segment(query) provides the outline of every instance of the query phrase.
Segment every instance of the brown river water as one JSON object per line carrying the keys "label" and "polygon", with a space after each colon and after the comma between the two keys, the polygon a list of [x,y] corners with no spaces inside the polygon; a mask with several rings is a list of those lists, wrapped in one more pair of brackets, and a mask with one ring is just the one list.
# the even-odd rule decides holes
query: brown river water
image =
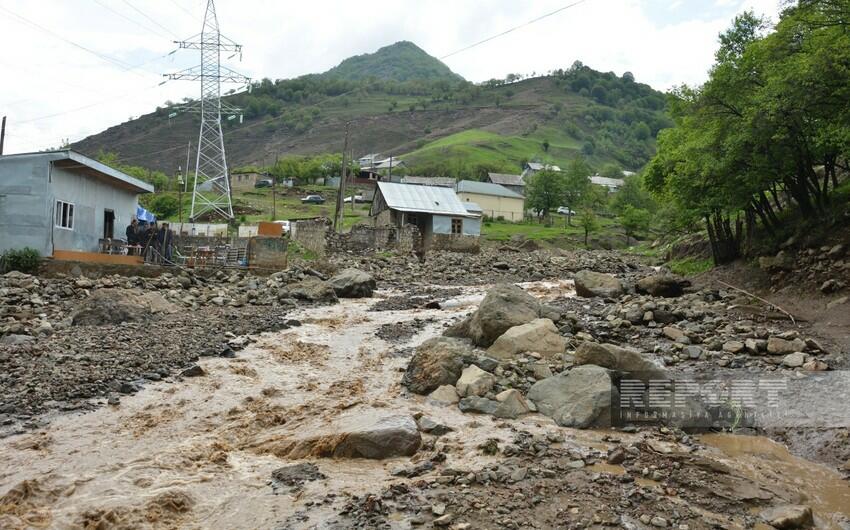
{"label": "brown river water", "polygon": [[[373,492],[391,479],[390,472],[408,459],[380,461],[342,460],[316,462],[328,478],[320,483],[308,483],[299,495],[274,494],[269,484],[272,471],[290,462],[274,456],[273,449],[279,442],[326,431],[331,422],[355,421],[363,416],[421,412],[455,428],[448,440],[462,438],[469,451],[455,458],[468,465],[484,457],[473,448],[488,438],[511,439],[510,427],[482,428],[474,416],[462,414],[456,407],[442,407],[403,393],[399,382],[407,360],[397,352],[441,333],[447,320],[472,312],[484,293],[480,286],[444,305],[444,310],[366,311],[375,300],[346,300],[335,306],[303,310],[291,316],[304,322],[301,327],[263,335],[234,359],[210,358],[199,362],[208,375],[175,383],[155,382],[133,396],[122,397],[119,407],[104,406],[90,413],[58,416],[45,428],[0,440],[0,528],[276,528],[296,511],[305,497],[319,497],[330,491],[352,494]],[[789,454],[782,446],[764,438],[727,435],[706,435],[701,438],[713,453],[754,478],[779,480],[797,487],[826,527],[834,513],[850,514],[850,487],[837,473]],[[513,422],[514,426],[536,433],[557,431],[567,434],[565,444],[583,452],[605,448],[604,432],[561,429],[541,415],[529,415]],[[390,344],[374,335],[379,326],[403,323],[415,319],[432,319],[416,335],[400,344]],[[543,299],[568,295],[573,291],[570,282],[536,282],[522,286]],[[309,528],[321,523],[322,510],[312,511]],[[329,507],[324,515],[330,518],[335,514]]]}

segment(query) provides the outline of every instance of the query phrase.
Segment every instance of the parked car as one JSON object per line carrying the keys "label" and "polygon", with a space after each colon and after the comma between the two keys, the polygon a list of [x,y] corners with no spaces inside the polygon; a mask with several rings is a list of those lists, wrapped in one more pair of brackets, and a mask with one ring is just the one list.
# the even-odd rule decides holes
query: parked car
{"label": "parked car", "polygon": [[[362,203],[366,202],[364,197],[361,195],[354,195],[353,199],[355,203]],[[344,203],[350,203],[352,202],[352,198],[351,196],[344,198]]]}
{"label": "parked car", "polygon": [[302,204],[324,204],[325,200],[321,195],[309,195],[301,199]]}
{"label": "parked car", "polygon": [[557,209],[557,213],[559,214],[572,216],[577,215],[576,212],[572,211],[569,207],[562,206]]}
{"label": "parked car", "polygon": [[255,188],[265,188],[272,187],[274,182],[270,179],[262,179],[257,181],[256,181],[254,185]]}

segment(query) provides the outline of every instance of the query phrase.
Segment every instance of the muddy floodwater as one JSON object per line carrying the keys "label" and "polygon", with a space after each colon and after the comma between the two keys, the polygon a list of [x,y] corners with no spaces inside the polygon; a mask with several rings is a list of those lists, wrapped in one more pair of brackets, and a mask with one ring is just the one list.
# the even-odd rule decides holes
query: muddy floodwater
{"label": "muddy floodwater", "polygon": [[[488,459],[474,448],[489,438],[508,439],[518,427],[533,433],[564,432],[563,444],[583,453],[607,448],[606,432],[560,429],[548,418],[535,414],[482,429],[475,417],[403,392],[399,382],[411,348],[443,331],[447,323],[474,310],[485,288],[463,288],[463,294],[442,304],[443,308],[400,311],[368,311],[375,299],[345,300],[334,306],[307,309],[291,314],[303,325],[280,332],[264,334],[233,359],[210,358],[199,361],[207,375],[174,382],[152,383],[135,395],[122,397],[119,405],[102,407],[92,412],[54,417],[48,427],[0,440],[0,495],[0,528],[313,528],[337,516],[338,505],[311,509],[309,521],[292,518],[308,499],[334,492],[340,497],[369,493],[396,479],[390,472],[410,459],[371,460],[315,460],[327,479],[307,484],[299,494],[275,492],[269,482],[273,471],[289,462],[274,455],[274,447],[288,440],[323,432],[330,422],[371,415],[420,412],[454,428],[447,440],[462,440],[467,450],[450,458],[468,465]],[[811,505],[820,524],[837,528],[840,513],[850,517],[850,487],[836,472],[790,455],[783,447],[767,439],[728,435],[703,435],[704,452],[741,469],[746,476],[799,489],[803,501]],[[570,296],[571,282],[523,283],[523,288],[543,299]],[[375,335],[382,326],[400,326],[415,319],[424,322],[412,336],[390,343]],[[619,474],[617,466],[598,464],[600,472]],[[410,527],[407,522],[398,521],[398,528]],[[384,297],[399,293],[378,292]]]}

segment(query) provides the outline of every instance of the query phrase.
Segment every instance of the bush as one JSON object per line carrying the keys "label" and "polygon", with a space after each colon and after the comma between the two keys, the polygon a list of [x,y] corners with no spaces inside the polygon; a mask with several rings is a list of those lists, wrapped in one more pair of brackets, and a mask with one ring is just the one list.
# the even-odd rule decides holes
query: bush
{"label": "bush", "polygon": [[177,214],[179,209],[179,204],[177,198],[169,195],[154,195],[145,201],[146,203],[145,207],[157,216],[157,220],[162,220],[173,216]]}
{"label": "bush", "polygon": [[23,273],[32,274],[36,273],[40,264],[41,257],[38,251],[29,247],[25,247],[21,249],[13,249],[5,251],[0,258],[0,272],[5,273],[11,271],[18,271]]}

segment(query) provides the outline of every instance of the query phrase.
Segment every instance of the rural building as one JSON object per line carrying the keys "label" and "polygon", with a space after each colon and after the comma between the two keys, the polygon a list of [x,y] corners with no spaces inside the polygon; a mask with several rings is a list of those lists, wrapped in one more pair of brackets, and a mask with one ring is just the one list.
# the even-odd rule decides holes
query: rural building
{"label": "rural building", "polygon": [[463,203],[472,202],[481,207],[483,214],[493,219],[502,218],[508,221],[521,221],[524,216],[524,200],[523,196],[500,185],[486,182],[464,180],[457,183],[457,195]]}
{"label": "rural building", "polygon": [[[257,181],[270,178],[259,173],[255,172],[237,173],[231,172],[230,177],[232,189],[242,190],[253,189]],[[190,176],[190,180],[194,179]]]}
{"label": "rural building", "polygon": [[560,172],[561,168],[556,165],[552,165],[544,164],[536,162],[527,162],[523,167],[523,171],[521,175],[524,181],[526,181],[528,177],[536,173],[545,169],[551,170],[556,172]]}
{"label": "rural building", "polygon": [[465,251],[478,251],[481,226],[481,215],[467,210],[453,189],[435,186],[425,186],[386,182],[377,182],[377,189],[370,213],[376,226],[393,226],[401,228],[407,225],[414,225],[418,228],[421,239],[421,248],[426,251],[431,249]]}
{"label": "rural building", "polygon": [[0,252],[13,248],[32,247],[45,256],[52,256],[55,250],[98,252],[101,238],[123,237],[125,228],[136,214],[139,194],[154,192],[153,186],[71,150],[56,151],[0,156]]}
{"label": "rural building", "polygon": [[374,162],[382,159],[380,153],[374,153],[368,154],[363,156],[358,159],[358,165],[362,168],[371,167],[376,163]]}
{"label": "rural building", "polygon": [[593,176],[589,177],[591,184],[602,186],[608,189],[609,192],[615,192],[619,190],[624,184],[624,179],[619,179],[599,176],[598,174]]}
{"label": "rural building", "polygon": [[451,177],[434,177],[412,176],[403,176],[399,178],[399,182],[406,184],[433,186],[445,187],[454,189],[457,181]]}
{"label": "rural building", "polygon": [[500,185],[523,196],[525,195],[525,183],[521,175],[504,174],[496,173],[488,173],[487,182],[494,184]]}

